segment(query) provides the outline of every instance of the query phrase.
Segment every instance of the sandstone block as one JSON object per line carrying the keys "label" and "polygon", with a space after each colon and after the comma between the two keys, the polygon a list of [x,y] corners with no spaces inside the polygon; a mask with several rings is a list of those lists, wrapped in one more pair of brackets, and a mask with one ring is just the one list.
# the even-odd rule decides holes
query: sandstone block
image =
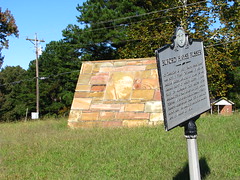
{"label": "sandstone block", "polygon": [[74,98],[72,104],[71,109],[74,110],[74,109],[77,110],[75,109],[84,110],[82,109],[88,110],[90,107],[90,103],[91,105],[92,98]]}
{"label": "sandstone block", "polygon": [[159,101],[161,101],[161,94],[160,89],[156,89],[154,95],[154,100]]}
{"label": "sandstone block", "polygon": [[151,113],[150,116],[150,121],[163,121],[163,113]]}
{"label": "sandstone block", "polygon": [[90,91],[91,87],[91,85],[85,85],[77,84],[75,91]]}
{"label": "sandstone block", "polygon": [[154,91],[155,90],[150,89],[152,90],[133,90],[132,95],[132,99],[140,99],[147,100],[151,100],[153,99]]}
{"label": "sandstone block", "polygon": [[148,101],[147,103],[146,101],[145,108],[145,112],[151,112],[158,113],[156,112],[161,113],[162,113],[162,102],[160,101]]}
{"label": "sandstone block", "polygon": [[121,104],[92,104],[90,108],[92,110],[112,110],[119,111],[121,108]]}
{"label": "sandstone block", "polygon": [[69,114],[69,116],[68,121],[71,122],[76,122],[80,120],[82,112],[81,110],[71,110]]}
{"label": "sandstone block", "polygon": [[115,112],[101,111],[99,116],[99,120],[115,120]]}
{"label": "sandstone block", "polygon": [[85,63],[81,65],[83,66],[82,67],[81,70],[82,68],[81,73],[83,74],[87,74],[92,73],[92,70],[94,65],[91,63]]}
{"label": "sandstone block", "polygon": [[85,91],[78,91],[74,93],[74,98],[85,98],[89,96],[89,92]]}
{"label": "sandstone block", "polygon": [[99,114],[99,112],[85,112],[87,113],[83,112],[81,118],[82,121],[87,121],[91,120],[89,121],[98,120]]}
{"label": "sandstone block", "polygon": [[116,113],[116,119],[122,120],[127,119],[132,119],[134,120],[139,119],[137,120],[142,119],[149,119],[149,113],[143,113],[127,112],[118,112],[120,113]]}
{"label": "sandstone block", "polygon": [[135,112],[140,111],[144,111],[144,106],[146,106],[142,103],[143,104],[126,104],[125,107],[125,111],[131,111]]}
{"label": "sandstone block", "polygon": [[92,85],[91,90],[92,91],[104,91],[106,88],[106,84],[102,84],[104,85]]}
{"label": "sandstone block", "polygon": [[78,82],[76,83],[81,84],[87,84],[85,85],[89,84],[91,76],[91,74],[81,74],[79,77]]}

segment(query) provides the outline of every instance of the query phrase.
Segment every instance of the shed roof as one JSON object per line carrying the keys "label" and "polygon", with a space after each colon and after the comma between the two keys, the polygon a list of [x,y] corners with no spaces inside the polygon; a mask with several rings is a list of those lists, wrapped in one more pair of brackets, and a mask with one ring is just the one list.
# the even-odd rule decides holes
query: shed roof
{"label": "shed roof", "polygon": [[234,103],[226,98],[224,97],[221,98],[213,102],[212,105],[234,105]]}

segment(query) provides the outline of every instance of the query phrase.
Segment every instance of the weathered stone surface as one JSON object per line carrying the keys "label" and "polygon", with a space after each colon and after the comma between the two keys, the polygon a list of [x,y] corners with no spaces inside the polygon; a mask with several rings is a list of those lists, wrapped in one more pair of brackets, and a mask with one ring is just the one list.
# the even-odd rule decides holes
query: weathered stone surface
{"label": "weathered stone surface", "polygon": [[161,113],[162,113],[162,102],[160,101],[149,101],[147,102],[146,103],[145,108],[145,112],[151,112],[158,113],[156,112]]}
{"label": "weathered stone surface", "polygon": [[99,114],[99,112],[83,112],[80,120],[85,121],[89,120],[93,121],[94,120],[98,120]]}
{"label": "weathered stone surface", "polygon": [[146,67],[147,71],[149,69],[157,69],[157,67],[156,63],[154,64],[148,64]]}
{"label": "weathered stone surface", "polygon": [[87,74],[92,73],[93,65],[92,63],[86,63],[82,65],[82,72],[81,70],[82,74]]}
{"label": "weathered stone surface", "polygon": [[90,109],[93,110],[112,110],[119,111],[121,109],[121,105],[119,104],[92,104]]}
{"label": "weathered stone surface", "polygon": [[151,89],[149,90],[133,90],[132,95],[132,99],[137,99],[152,100],[153,98],[154,92],[155,91]]}
{"label": "weathered stone surface", "polygon": [[156,58],[152,58],[154,59],[143,60],[142,63],[145,64],[156,64]]}
{"label": "weathered stone surface", "polygon": [[103,85],[103,84],[99,85],[92,85],[91,90],[92,91],[104,91],[106,88],[106,84]]}
{"label": "weathered stone surface", "polygon": [[115,116],[116,112],[101,111],[99,116],[99,120],[115,120]]}
{"label": "weathered stone surface", "polygon": [[141,103],[143,104],[126,104],[125,107],[125,112],[131,111],[136,112],[140,111],[144,111],[144,108],[145,104]]}
{"label": "weathered stone surface", "polygon": [[81,110],[85,109],[89,109],[90,107],[90,103],[91,105],[92,98],[74,98],[72,104],[71,108],[72,110],[75,109],[83,109]]}
{"label": "weathered stone surface", "polygon": [[100,74],[95,76],[92,76],[90,80],[90,84],[106,84],[109,80],[109,75],[105,73],[104,74]]}
{"label": "weathered stone surface", "polygon": [[143,64],[141,60],[139,61],[129,61],[128,60],[127,65],[142,65]]}
{"label": "weathered stone surface", "polygon": [[116,61],[118,62],[114,62],[114,66],[118,67],[119,66],[125,66],[126,65],[126,61]]}
{"label": "weathered stone surface", "polygon": [[77,85],[75,91],[74,98],[69,116],[68,126],[73,128],[102,127],[117,127],[126,126],[131,127],[145,125],[155,125],[163,120],[161,105],[161,94],[159,89],[158,74],[156,67],[156,58],[143,58],[141,59],[115,60],[103,61],[95,61],[83,62]]}
{"label": "weathered stone surface", "polygon": [[131,94],[133,83],[134,77],[134,73],[132,72],[117,72],[119,73],[114,72],[112,75],[107,87],[106,88],[105,96],[104,99],[112,99],[116,100],[123,99],[129,99]]}
{"label": "weathered stone surface", "polygon": [[159,101],[161,101],[161,94],[160,89],[156,89],[154,95],[154,100]]}
{"label": "weathered stone surface", "polygon": [[150,117],[150,121],[163,121],[163,114],[161,113],[151,113]]}
{"label": "weathered stone surface", "polygon": [[91,89],[91,85],[85,85],[77,84],[75,91],[89,91]]}
{"label": "weathered stone surface", "polygon": [[142,79],[141,85],[141,89],[155,89],[159,87],[159,83],[158,79]]}
{"label": "weathered stone surface", "polygon": [[91,76],[91,74],[82,74],[79,76],[78,83],[79,84],[87,84],[85,85],[89,84]]}
{"label": "weathered stone surface", "polygon": [[124,120],[125,119],[134,119],[132,120],[137,119],[149,119],[149,113],[143,113],[127,112],[124,112],[120,113],[116,113],[116,119]]}
{"label": "weathered stone surface", "polygon": [[69,121],[74,122],[78,122],[76,121],[80,120],[82,112],[83,111],[77,110],[71,110],[69,114],[69,116],[68,121],[71,122]]}
{"label": "weathered stone surface", "polygon": [[85,98],[89,96],[89,92],[87,91],[78,91],[80,92],[75,92],[74,97],[75,98]]}
{"label": "weathered stone surface", "polygon": [[93,97],[95,99],[103,99],[104,93],[105,92],[100,92],[96,91],[98,92],[93,92],[89,93],[89,97]]}

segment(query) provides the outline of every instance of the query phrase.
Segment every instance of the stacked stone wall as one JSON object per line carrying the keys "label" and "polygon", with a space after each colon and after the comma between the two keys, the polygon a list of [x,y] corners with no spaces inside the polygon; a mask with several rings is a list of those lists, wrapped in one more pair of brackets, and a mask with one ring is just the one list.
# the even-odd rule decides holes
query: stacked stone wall
{"label": "stacked stone wall", "polygon": [[161,96],[159,87],[157,67],[155,58],[144,58],[142,59],[130,59],[118,60],[96,61],[92,61],[84,62],[82,65],[74,96],[68,121],[68,125],[73,128],[82,127],[91,127],[95,126],[106,127],[112,127],[127,126],[129,127],[143,125],[154,125],[163,122]]}

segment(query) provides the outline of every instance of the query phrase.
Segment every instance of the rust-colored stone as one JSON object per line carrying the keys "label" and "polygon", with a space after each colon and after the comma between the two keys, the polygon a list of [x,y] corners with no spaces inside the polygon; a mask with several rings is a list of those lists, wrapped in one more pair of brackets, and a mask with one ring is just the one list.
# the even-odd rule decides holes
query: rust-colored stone
{"label": "rust-colored stone", "polygon": [[161,94],[160,89],[156,89],[154,95],[154,100],[159,101],[161,101]]}
{"label": "rust-colored stone", "polygon": [[92,85],[91,90],[92,91],[104,91],[106,88],[106,84],[102,85]]}

